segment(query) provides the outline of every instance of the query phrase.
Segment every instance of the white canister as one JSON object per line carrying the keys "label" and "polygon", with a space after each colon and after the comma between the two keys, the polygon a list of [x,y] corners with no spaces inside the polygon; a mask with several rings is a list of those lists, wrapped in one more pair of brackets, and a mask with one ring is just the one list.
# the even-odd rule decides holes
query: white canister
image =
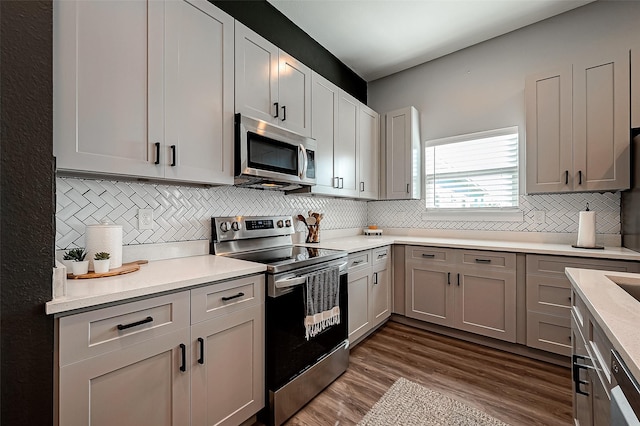
{"label": "white canister", "polygon": [[99,252],[108,252],[110,255],[109,269],[114,269],[122,266],[122,226],[110,223],[108,220],[104,219],[99,224],[87,225],[85,235],[85,244],[87,253],[87,257],[90,261],[89,269],[94,271],[93,263],[94,255]]}

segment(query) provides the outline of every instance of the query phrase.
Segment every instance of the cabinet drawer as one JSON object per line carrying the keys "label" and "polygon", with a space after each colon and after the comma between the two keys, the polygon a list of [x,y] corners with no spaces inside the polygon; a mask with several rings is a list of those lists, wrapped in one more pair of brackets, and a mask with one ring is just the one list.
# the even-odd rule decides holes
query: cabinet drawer
{"label": "cabinet drawer", "polygon": [[390,246],[384,247],[372,250],[372,257],[373,265],[376,269],[380,268],[385,269],[390,265],[391,251]]}
{"label": "cabinet drawer", "polygon": [[350,274],[356,271],[360,270],[365,269],[371,266],[371,253],[370,249],[365,251],[358,252],[349,255],[348,262],[348,273]]}
{"label": "cabinet drawer", "polygon": [[253,306],[264,302],[264,294],[265,280],[264,275],[256,275],[245,278],[216,284],[195,289],[191,291],[191,323],[193,324],[243,309],[246,307]]}
{"label": "cabinet drawer", "polygon": [[562,317],[534,312],[527,312],[527,346],[567,356],[571,355],[572,344],[571,339],[571,318]]}
{"label": "cabinet drawer", "polygon": [[627,262],[602,259],[582,258],[557,256],[539,255],[526,255],[526,270],[527,275],[531,274],[553,276],[566,278],[565,272],[565,268],[569,267],[587,269],[598,269],[623,272],[634,272],[638,271],[638,264],[634,262]]}
{"label": "cabinet drawer", "polygon": [[59,329],[60,366],[66,365],[138,343],[189,326],[189,291],[182,292],[124,304],[60,318]]}
{"label": "cabinet drawer", "polygon": [[505,253],[485,251],[467,250],[462,251],[462,263],[467,266],[472,266],[486,269],[503,270],[515,270],[516,258],[515,253]]}
{"label": "cabinet drawer", "polygon": [[406,246],[405,258],[407,262],[415,264],[418,261],[425,264],[434,264],[451,263],[454,261],[455,251],[451,249],[441,248],[426,247],[410,246]]}
{"label": "cabinet drawer", "polygon": [[531,275],[527,275],[526,279],[527,307],[528,310],[557,315],[566,318],[570,318],[571,302],[571,288],[570,283],[567,278]]}

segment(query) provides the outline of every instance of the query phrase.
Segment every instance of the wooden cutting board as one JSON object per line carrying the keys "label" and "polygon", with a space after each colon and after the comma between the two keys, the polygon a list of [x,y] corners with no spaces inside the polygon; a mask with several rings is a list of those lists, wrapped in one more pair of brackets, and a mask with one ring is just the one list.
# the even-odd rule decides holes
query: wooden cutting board
{"label": "wooden cutting board", "polygon": [[132,262],[123,264],[118,268],[111,269],[107,272],[101,273],[90,272],[86,274],[76,275],[72,273],[67,273],[67,278],[72,279],[89,279],[105,277],[120,275],[129,273],[134,272],[140,269],[140,264],[146,264],[149,262],[146,260],[140,260]]}

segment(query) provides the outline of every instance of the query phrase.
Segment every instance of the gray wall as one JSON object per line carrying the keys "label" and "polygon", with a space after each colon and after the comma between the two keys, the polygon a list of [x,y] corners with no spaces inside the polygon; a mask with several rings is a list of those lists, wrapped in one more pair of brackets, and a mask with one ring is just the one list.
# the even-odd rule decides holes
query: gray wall
{"label": "gray wall", "polygon": [[517,125],[523,132],[525,121],[524,90],[525,76],[571,61],[584,55],[598,55],[614,49],[628,49],[634,46],[640,47],[640,1],[598,1],[588,5],[413,68],[369,83],[369,106],[381,113],[413,104],[421,113],[421,140],[427,140]]}

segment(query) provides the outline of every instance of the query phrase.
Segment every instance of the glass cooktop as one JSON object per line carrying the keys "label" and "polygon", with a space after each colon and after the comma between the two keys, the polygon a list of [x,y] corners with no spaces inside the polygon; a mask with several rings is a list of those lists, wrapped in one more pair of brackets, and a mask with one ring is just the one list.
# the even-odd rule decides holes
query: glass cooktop
{"label": "glass cooktop", "polygon": [[271,249],[230,254],[228,256],[239,259],[260,263],[267,265],[269,273],[276,273],[304,267],[336,259],[347,256],[347,252],[339,250],[299,246],[288,246]]}

